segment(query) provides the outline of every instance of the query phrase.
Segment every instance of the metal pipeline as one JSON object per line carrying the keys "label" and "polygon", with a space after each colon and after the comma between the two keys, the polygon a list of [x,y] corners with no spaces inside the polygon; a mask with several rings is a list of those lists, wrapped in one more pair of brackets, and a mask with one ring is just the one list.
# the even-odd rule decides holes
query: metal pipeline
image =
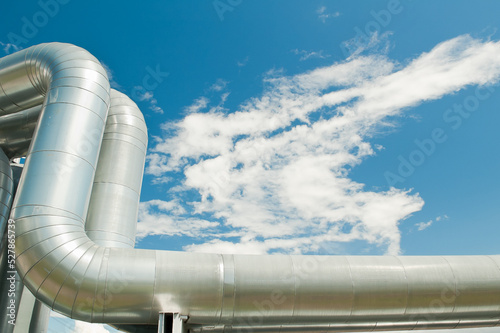
{"label": "metal pipeline", "polygon": [[[8,219],[11,207],[14,190],[14,186],[12,170],[9,163],[9,159],[0,148],[0,292],[0,305],[4,313],[0,318],[0,332],[12,332],[13,326],[9,322],[15,318],[19,298],[13,296],[19,297],[23,287],[18,285],[18,276],[12,274],[8,264],[10,259],[8,251],[9,239]],[[12,306],[11,299],[17,303]]]}
{"label": "metal pipeline", "polygon": [[[12,170],[10,166],[9,160],[2,150],[0,148],[0,235],[3,235],[5,227],[6,227],[10,211],[13,196],[14,186],[13,179]],[[1,241],[0,244],[1,247]]]}
{"label": "metal pipeline", "polygon": [[[143,172],[113,164],[113,149],[100,148],[110,100],[109,85],[105,72],[96,59],[80,48],[65,44],[42,44],[5,57],[0,63],[0,109],[9,114],[43,103],[43,108],[27,156],[25,168],[13,206],[11,217],[16,221],[17,269],[24,283],[37,298],[53,309],[75,319],[96,322],[124,324],[156,324],[159,312],[174,312],[187,316],[187,325],[194,331],[229,331],[233,330],[278,331],[327,331],[444,328],[500,325],[500,256],[395,257],[333,256],[294,256],[282,255],[262,256],[205,254],[104,247],[89,239],[85,231],[85,219],[103,219],[98,212],[104,204],[112,207],[121,199],[107,183],[119,184],[117,189],[139,183]],[[121,127],[120,140],[128,136],[129,143],[121,146],[126,153],[138,157],[138,147],[147,146],[146,137],[139,132],[139,126]],[[103,189],[91,193],[93,181],[100,183],[100,163],[118,171],[102,171]],[[96,236],[92,225],[105,225],[107,221],[87,225],[88,232]],[[131,117],[116,117],[118,122],[128,123]],[[120,235],[114,243],[128,243]]]}
{"label": "metal pipeline", "polygon": [[[147,128],[142,114],[136,105],[126,95],[111,89],[111,105],[108,115],[97,166],[85,227],[88,237],[101,246],[134,248],[136,232],[138,209],[147,144]],[[114,200],[108,201],[113,196]]]}
{"label": "metal pipeline", "polygon": [[16,156],[24,156],[28,153],[29,146],[43,105],[39,105],[34,107],[15,113],[0,117],[0,148],[4,151],[8,158],[12,158]]}

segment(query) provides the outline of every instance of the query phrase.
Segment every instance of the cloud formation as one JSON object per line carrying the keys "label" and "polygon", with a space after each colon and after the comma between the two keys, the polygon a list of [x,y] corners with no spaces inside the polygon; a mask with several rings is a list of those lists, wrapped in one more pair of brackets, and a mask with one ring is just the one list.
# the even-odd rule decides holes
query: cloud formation
{"label": "cloud formation", "polygon": [[152,91],[147,91],[141,86],[137,86],[133,88],[136,90],[136,97],[142,102],[147,102],[149,105],[149,109],[153,111],[154,113],[163,114],[164,112],[162,108],[158,106],[158,103],[156,98],[154,98],[154,95]]}
{"label": "cloud formation", "polygon": [[[414,225],[417,227],[418,231],[422,231],[430,227],[434,222],[434,220],[432,219],[426,222],[421,222]],[[442,216],[439,216],[435,218],[435,222],[438,222],[442,220],[443,219],[448,219],[448,216],[446,215]]]}
{"label": "cloud formation", "polygon": [[121,90],[123,89],[120,84],[116,81],[114,75],[114,71],[107,65],[101,61],[101,64],[106,71],[111,88],[119,90]]}
{"label": "cloud formation", "polygon": [[500,76],[500,42],[484,42],[464,35],[442,43],[403,66],[382,55],[352,56],[346,61],[293,76],[286,76],[276,73],[265,78],[265,90],[261,96],[250,99],[231,112],[215,109],[205,112],[194,110],[178,122],[164,124],[165,136],[160,138],[149,154],[147,172],[160,179],[167,179],[171,188],[166,195],[168,200],[142,203],[138,228],[140,235],[183,233],[198,240],[184,249],[192,251],[248,253],[300,253],[319,252],[326,247],[335,253],[340,245],[355,241],[361,241],[391,254],[400,253],[400,223],[423,206],[423,200],[418,194],[407,190],[391,188],[385,191],[373,191],[349,178],[349,170],[381,148],[368,141],[373,133],[391,124],[388,118],[400,115],[408,108],[458,91],[470,85],[484,85],[497,82]]}
{"label": "cloud formation", "polygon": [[323,50],[317,51],[310,51],[295,49],[291,51],[296,55],[300,55],[300,61],[304,61],[309,59],[314,58],[324,59],[330,57],[330,55],[324,53]]}
{"label": "cloud formation", "polygon": [[324,24],[328,18],[335,18],[340,16],[340,12],[336,11],[337,12],[329,13],[327,12],[327,8],[324,6],[320,6],[316,11],[317,15],[318,13],[318,17]]}
{"label": "cloud formation", "polygon": [[16,52],[22,49],[22,47],[12,43],[5,43],[1,41],[0,42],[0,46],[5,54],[6,55]]}
{"label": "cloud formation", "polygon": [[202,96],[197,99],[190,105],[184,108],[184,111],[187,113],[195,113],[200,111],[206,108],[209,102],[209,99],[206,97]]}

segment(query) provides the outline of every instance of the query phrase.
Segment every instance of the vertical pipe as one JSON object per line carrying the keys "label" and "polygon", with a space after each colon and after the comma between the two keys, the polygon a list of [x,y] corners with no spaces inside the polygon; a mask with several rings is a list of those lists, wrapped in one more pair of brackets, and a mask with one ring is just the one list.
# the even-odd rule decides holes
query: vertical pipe
{"label": "vertical pipe", "polygon": [[14,185],[13,179],[12,170],[10,166],[9,160],[4,152],[0,148],[0,234],[3,235],[8,219],[12,202],[13,197]]}
{"label": "vertical pipe", "polygon": [[112,89],[110,94],[111,100],[95,176],[92,191],[85,227],[88,237],[101,246],[126,248],[124,247],[134,248],[135,242],[138,209],[147,144],[147,128],[142,114],[135,103],[125,95]]}
{"label": "vertical pipe", "polygon": [[[13,333],[43,333],[47,332],[50,313],[50,309],[36,298],[22,283],[21,279],[16,272],[16,291],[17,293],[16,298],[18,301],[18,307],[17,318],[20,320],[16,322]],[[14,198],[23,170],[23,165],[19,164],[11,164],[14,184]],[[36,110],[40,108],[35,107],[26,111]]]}
{"label": "vertical pipe", "polygon": [[50,309],[40,301],[36,299],[33,310],[29,329],[29,333],[44,333],[47,331],[49,322],[50,313]]}
{"label": "vertical pipe", "polygon": [[[13,174],[7,157],[4,152],[0,148],[0,228],[2,237],[1,241],[0,264],[0,311],[3,311],[0,315],[0,332],[8,333],[13,332],[14,326],[11,321],[15,319],[17,314],[18,302],[22,287],[19,283],[19,276],[15,273],[8,273],[16,270],[14,269],[8,269],[8,243],[8,234],[10,229],[7,228],[9,215],[11,207],[14,189]],[[15,302],[13,307],[11,301]]]}
{"label": "vertical pipe", "polygon": [[[147,145],[147,128],[142,113],[134,102],[127,96],[111,88],[110,95],[111,99],[99,157],[85,226],[87,236],[98,245],[119,248],[133,248],[135,244],[136,229],[142,177],[138,178],[136,174],[141,174],[144,167]],[[111,325],[127,332],[156,333],[156,329],[143,325],[118,325]]]}

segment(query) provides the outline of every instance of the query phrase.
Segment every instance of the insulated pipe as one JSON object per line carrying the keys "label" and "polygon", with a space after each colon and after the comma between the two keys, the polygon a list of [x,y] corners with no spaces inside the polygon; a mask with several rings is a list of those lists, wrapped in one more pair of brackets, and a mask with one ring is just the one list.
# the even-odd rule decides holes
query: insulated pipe
{"label": "insulated pipe", "polygon": [[134,248],[136,232],[138,209],[147,144],[147,130],[144,118],[136,104],[125,95],[112,89],[111,94],[111,106],[109,110],[100,153],[97,166],[85,228],[88,237],[100,246]]}
{"label": "insulated pipe", "polygon": [[2,225],[2,239],[0,243],[0,308],[5,310],[4,315],[0,317],[0,332],[5,333],[10,333],[15,332],[19,326],[16,319],[19,315],[20,301],[23,295],[24,287],[18,274],[13,266],[15,259],[13,255],[13,242],[16,230],[15,224],[7,223],[12,201],[12,198],[15,194],[18,180],[22,170],[18,165],[9,165],[9,160],[0,148],[0,207],[5,204],[7,208],[7,214],[0,213],[0,221]]}
{"label": "insulated pipe", "polygon": [[[137,217],[143,171],[147,146],[147,128],[142,114],[135,103],[130,100],[126,95],[111,89],[111,105],[109,110],[93,186],[85,228],[87,236],[99,246],[118,247],[122,248],[126,247],[133,248],[135,244]],[[115,328],[129,332],[148,332],[145,325],[126,325],[114,324]],[[158,329],[150,324],[149,329],[156,333]],[[127,184],[123,182],[123,178],[127,180]],[[135,176],[129,178],[130,173]],[[109,197],[116,198],[110,201]],[[142,177],[136,177],[139,173]]]}
{"label": "insulated pipe", "polygon": [[42,107],[42,105],[37,105],[37,106],[15,113],[0,117],[0,147],[5,153],[7,157],[12,158],[16,156],[25,156],[27,153]]}
{"label": "insulated pipe", "polygon": [[[22,289],[22,286],[16,285],[16,278],[15,274],[9,273],[14,269],[8,269],[9,258],[8,247],[8,236],[9,232],[7,228],[8,218],[11,207],[12,199],[14,188],[12,170],[9,163],[9,159],[0,148],[0,238],[0,288],[1,292],[0,297],[0,307],[4,312],[0,318],[0,332],[12,332],[13,326],[8,322],[13,319],[10,315],[11,300],[17,300],[14,296],[16,293],[11,290],[17,291],[17,296]],[[14,317],[17,306],[15,303],[13,311]],[[11,284],[15,287],[11,289]]]}
{"label": "insulated pipe", "polygon": [[[17,236],[16,241],[17,267],[24,283],[36,297],[52,308],[70,317],[87,321],[126,324],[156,324],[159,312],[174,312],[188,316],[187,324],[192,330],[204,331],[208,326],[217,331],[245,330],[268,331],[309,331],[415,329],[498,325],[500,320],[500,256],[395,257],[293,256],[260,256],[204,254],[102,247],[90,240],[85,233],[84,225],[100,142],[94,140],[94,131],[102,132],[108,101],[103,84],[84,82],[87,88],[82,89],[76,84],[68,87],[58,80],[72,81],[76,71],[88,65],[92,68],[82,77],[100,80],[106,75],[87,54],[76,47],[58,44],[31,48],[10,56],[7,62],[17,68],[25,66],[37,73],[31,82],[44,82],[48,87],[33,89],[23,88],[28,96],[35,90],[47,94],[44,107],[28,153],[25,169],[13,207],[12,218],[16,220]],[[10,89],[6,97],[21,105],[21,98]],[[0,96],[0,108],[11,111],[15,106],[7,104]],[[0,69],[0,81],[6,80]],[[58,62],[62,53],[66,61]]]}
{"label": "insulated pipe", "polygon": [[[8,158],[0,148],[0,235],[3,235],[5,227],[6,227],[12,202],[14,187],[12,171]],[[1,247],[1,241],[0,244]]]}

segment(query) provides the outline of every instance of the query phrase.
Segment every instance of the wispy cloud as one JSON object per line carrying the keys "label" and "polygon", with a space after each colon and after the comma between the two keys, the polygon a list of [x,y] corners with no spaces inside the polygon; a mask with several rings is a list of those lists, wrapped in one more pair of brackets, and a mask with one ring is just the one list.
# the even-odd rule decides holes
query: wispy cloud
{"label": "wispy cloud", "polygon": [[177,200],[168,201],[156,200],[140,203],[138,220],[137,237],[140,239],[148,235],[183,235],[195,237],[202,233],[206,233],[210,230],[216,228],[219,224],[216,222],[209,221],[198,218],[194,218],[188,215],[182,204]]}
{"label": "wispy cloud", "polygon": [[[434,220],[432,219],[426,222],[421,222],[414,225],[418,228],[418,231],[422,231],[426,229],[431,226],[434,222]],[[444,219],[448,219],[448,216],[446,215],[442,215],[444,216],[439,216],[435,218],[435,222],[438,222]]]}
{"label": "wispy cloud", "polygon": [[241,61],[237,61],[237,66],[239,67],[243,67],[247,65],[245,64],[247,64],[249,60],[249,56],[246,57],[242,60]]}
{"label": "wispy cloud", "polygon": [[22,49],[22,47],[16,45],[11,43],[3,43],[1,40],[0,42],[0,46],[5,54],[7,55],[18,51]]}
{"label": "wispy cloud", "polygon": [[[158,102],[156,98],[154,98],[153,92],[145,90],[142,86],[136,86],[133,90],[135,93],[132,94],[133,98],[134,98],[135,102],[144,102],[148,103],[148,108],[154,112],[159,114],[163,114],[163,109],[158,106]],[[114,71],[108,66],[104,63],[101,62],[102,66],[103,66],[107,73],[111,88],[121,91],[125,89],[117,82],[114,76]]]}
{"label": "wispy cloud", "polygon": [[316,11],[317,15],[318,13],[318,18],[324,23],[325,23],[327,19],[339,17],[341,15],[340,12],[337,11],[329,13],[327,10],[326,6],[320,6]]}
{"label": "wispy cloud", "polygon": [[311,58],[317,58],[324,59],[330,57],[330,55],[324,53],[324,51],[322,50],[315,52],[317,51],[310,51],[294,49],[292,52],[297,55],[299,55],[301,56],[299,60],[302,61],[304,61]]}
{"label": "wispy cloud", "polygon": [[105,64],[106,63],[101,62],[101,64],[104,68],[106,71],[111,88],[118,89],[116,90],[121,90],[122,88],[120,84],[116,81],[114,77],[114,73],[110,67]]}
{"label": "wispy cloud", "polygon": [[192,104],[184,108],[184,111],[187,113],[196,113],[206,108],[209,102],[209,99],[206,97],[202,96],[202,97],[197,98]]}
{"label": "wispy cloud", "polygon": [[[184,112],[188,114],[200,112],[204,110],[211,113],[220,111],[224,110],[223,106],[227,99],[230,93],[226,89],[229,82],[223,79],[219,78],[216,82],[211,85],[206,89],[205,93],[211,97],[201,96],[197,98],[193,101],[191,105],[184,107]],[[209,106],[210,102],[214,95],[220,96],[220,102],[215,106]]]}
{"label": "wispy cloud", "polygon": [[[170,227],[139,225],[142,235],[158,232],[172,233],[178,223],[178,217],[189,217],[195,221],[184,221],[193,228],[190,233],[203,243],[187,246],[186,250],[218,252],[225,250],[259,253],[272,252],[307,253],[329,244],[342,244],[353,241],[360,241],[391,254],[400,253],[400,223],[423,206],[423,200],[418,194],[407,190],[392,188],[385,191],[373,191],[349,178],[349,170],[377,152],[377,144],[367,141],[373,133],[390,124],[388,118],[400,115],[408,108],[453,93],[470,85],[483,85],[497,82],[500,76],[500,42],[483,42],[467,36],[461,36],[440,44],[403,65],[390,60],[386,55],[352,56],[346,61],[293,76],[284,76],[275,70],[265,80],[265,90],[261,96],[250,99],[232,112],[191,112],[178,122],[163,125],[170,130],[152,149],[148,157],[147,172],[158,177],[171,177],[171,190],[165,195],[183,208],[183,212],[142,209],[142,222],[152,217]],[[190,197],[189,201],[175,201],[182,197]]]}
{"label": "wispy cloud", "polygon": [[346,51],[346,56],[353,58],[358,57],[363,54],[372,54],[387,55],[392,45],[390,38],[392,35],[392,31],[387,31],[380,34],[376,31],[368,36],[362,38],[358,36],[352,38],[345,41],[341,43],[341,48]]}
{"label": "wispy cloud", "polygon": [[226,80],[220,78],[218,79],[217,79],[215,83],[210,87],[210,90],[217,92],[219,92],[225,89],[228,83]]}
{"label": "wispy cloud", "polygon": [[154,112],[159,114],[163,114],[164,112],[162,108],[158,106],[158,102],[154,95],[152,91],[143,91],[141,86],[137,86],[136,88],[135,86],[136,92],[136,97],[142,102],[146,102],[150,105],[149,106],[148,108]]}
{"label": "wispy cloud", "polygon": [[421,222],[416,224],[417,228],[418,226],[418,231],[421,231],[426,229],[432,225],[433,221],[434,220],[430,220],[427,222]]}

